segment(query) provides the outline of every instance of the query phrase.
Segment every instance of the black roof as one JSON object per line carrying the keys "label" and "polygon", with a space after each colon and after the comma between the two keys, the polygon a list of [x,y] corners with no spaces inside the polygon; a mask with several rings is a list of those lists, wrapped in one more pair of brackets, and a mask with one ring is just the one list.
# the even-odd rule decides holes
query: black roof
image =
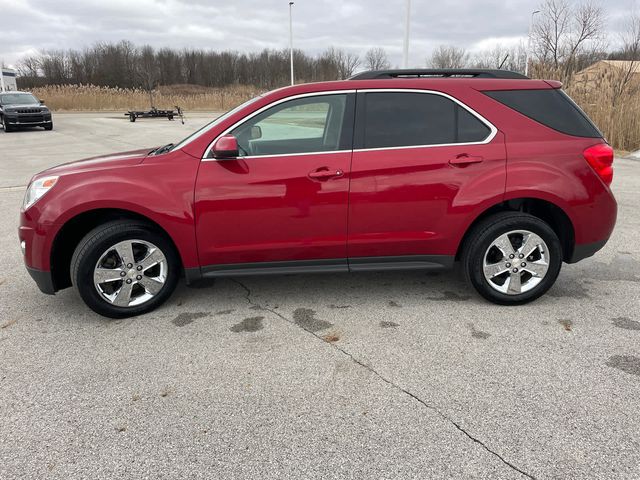
{"label": "black roof", "polygon": [[423,77],[428,78],[438,77],[451,78],[480,78],[503,79],[528,79],[529,77],[519,73],[507,70],[477,69],[399,69],[395,70],[388,70],[368,71],[357,74],[351,77],[350,80],[384,79],[407,78],[419,78]]}

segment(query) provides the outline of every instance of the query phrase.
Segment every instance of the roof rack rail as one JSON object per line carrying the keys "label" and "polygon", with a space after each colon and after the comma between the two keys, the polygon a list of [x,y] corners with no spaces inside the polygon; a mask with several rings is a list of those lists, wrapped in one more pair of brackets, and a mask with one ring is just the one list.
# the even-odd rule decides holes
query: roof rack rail
{"label": "roof rack rail", "polygon": [[507,70],[477,69],[397,69],[395,70],[388,70],[368,71],[360,73],[350,77],[350,80],[388,79],[403,78],[481,78],[504,79],[528,79],[529,77],[519,73]]}

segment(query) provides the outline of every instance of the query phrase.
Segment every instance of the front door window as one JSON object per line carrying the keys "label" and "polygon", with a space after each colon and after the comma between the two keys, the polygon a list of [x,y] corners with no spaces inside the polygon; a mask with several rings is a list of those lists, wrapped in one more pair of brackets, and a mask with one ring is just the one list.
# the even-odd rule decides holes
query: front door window
{"label": "front door window", "polygon": [[241,155],[250,157],[257,156],[328,152],[351,148],[343,144],[342,131],[347,94],[336,94],[296,99],[281,103],[257,115],[229,132],[237,138]]}

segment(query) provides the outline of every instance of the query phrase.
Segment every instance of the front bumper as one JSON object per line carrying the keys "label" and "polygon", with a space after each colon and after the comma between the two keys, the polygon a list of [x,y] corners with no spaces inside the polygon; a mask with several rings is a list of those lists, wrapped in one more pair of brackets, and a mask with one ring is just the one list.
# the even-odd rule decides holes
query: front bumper
{"label": "front bumper", "polygon": [[40,270],[26,266],[26,269],[37,285],[41,292],[51,295],[55,294],[56,290],[54,286],[53,277],[51,271],[46,271]]}
{"label": "front bumper", "polygon": [[53,225],[41,225],[36,223],[22,210],[18,235],[20,244],[24,258],[25,266],[41,291],[47,294],[54,294],[58,289],[51,270],[52,270],[50,263],[51,239],[54,238],[57,231],[57,226]]}
{"label": "front bumper", "polygon": [[5,113],[3,120],[7,125],[16,126],[41,126],[48,125],[52,123],[52,118],[51,113],[41,114],[17,114]]}

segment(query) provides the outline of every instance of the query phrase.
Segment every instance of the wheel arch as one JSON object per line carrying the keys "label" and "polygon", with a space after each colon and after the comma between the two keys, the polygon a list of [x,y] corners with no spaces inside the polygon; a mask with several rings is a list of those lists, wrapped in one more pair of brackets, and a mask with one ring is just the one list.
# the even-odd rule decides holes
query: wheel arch
{"label": "wheel arch", "polygon": [[115,220],[132,220],[144,223],[162,233],[171,243],[175,249],[182,267],[183,261],[180,250],[168,232],[160,225],[148,217],[130,210],[113,208],[99,208],[82,212],[68,219],[55,235],[50,252],[50,265],[55,291],[60,290],[71,286],[70,263],[75,249],[84,236],[93,229],[107,222]]}
{"label": "wheel arch", "polygon": [[477,216],[467,227],[456,252],[456,260],[460,259],[463,250],[468,237],[470,233],[477,224],[489,216],[499,212],[521,212],[530,214],[546,222],[554,231],[560,240],[562,247],[563,257],[563,261],[567,261],[572,257],[575,244],[575,229],[573,223],[567,213],[558,205],[550,201],[533,197],[522,197],[503,201],[492,206],[486,209]]}

